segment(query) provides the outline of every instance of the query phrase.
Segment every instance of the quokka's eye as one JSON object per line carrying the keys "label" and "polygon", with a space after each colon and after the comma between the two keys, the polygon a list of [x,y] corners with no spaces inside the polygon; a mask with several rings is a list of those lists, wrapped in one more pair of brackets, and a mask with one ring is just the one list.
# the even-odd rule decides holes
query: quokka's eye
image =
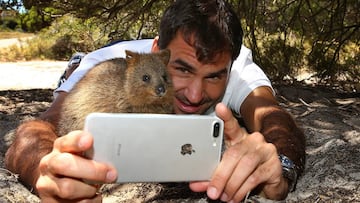
{"label": "quokka's eye", "polygon": [[149,75],[145,74],[144,76],[143,74],[143,81],[145,82],[149,82],[151,78]]}

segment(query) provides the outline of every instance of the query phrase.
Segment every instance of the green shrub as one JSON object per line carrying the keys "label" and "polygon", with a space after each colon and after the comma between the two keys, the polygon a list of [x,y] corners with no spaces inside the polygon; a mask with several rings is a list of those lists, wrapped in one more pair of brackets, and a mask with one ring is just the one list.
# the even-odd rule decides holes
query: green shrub
{"label": "green shrub", "polygon": [[0,50],[0,60],[5,61],[27,60],[40,59],[62,60],[66,60],[70,58],[74,52],[89,52],[103,46],[108,42],[108,38],[105,37],[97,23],[96,19],[81,20],[76,18],[71,15],[65,15],[53,21],[50,27],[43,29],[31,39],[23,43],[20,47],[16,46],[12,46],[8,48]]}

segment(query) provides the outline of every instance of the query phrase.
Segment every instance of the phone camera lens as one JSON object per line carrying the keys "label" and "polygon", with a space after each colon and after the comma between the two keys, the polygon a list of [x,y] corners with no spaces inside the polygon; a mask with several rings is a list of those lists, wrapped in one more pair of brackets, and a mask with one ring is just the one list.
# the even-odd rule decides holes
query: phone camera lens
{"label": "phone camera lens", "polygon": [[220,124],[219,123],[215,123],[213,127],[213,137],[217,138],[219,135],[220,128]]}

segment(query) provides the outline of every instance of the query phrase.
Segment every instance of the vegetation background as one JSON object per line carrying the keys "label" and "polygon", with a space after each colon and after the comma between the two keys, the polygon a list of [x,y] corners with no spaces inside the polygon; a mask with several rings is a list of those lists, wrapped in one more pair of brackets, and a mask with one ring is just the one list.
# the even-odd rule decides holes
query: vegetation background
{"label": "vegetation background", "polygon": [[[305,174],[299,179],[296,191],[290,194],[285,202],[360,202],[360,122],[359,51],[360,4],[359,0],[236,0],[229,0],[239,15],[245,32],[244,43],[253,50],[255,60],[275,82],[274,87],[281,106],[291,112],[304,129],[307,141]],[[18,61],[39,59],[66,60],[76,51],[88,52],[103,46],[112,41],[155,37],[157,32],[159,21],[164,9],[172,1],[148,0],[105,0],[101,1],[69,0],[0,0],[0,38],[19,38],[20,45],[0,50],[0,61]],[[0,202],[40,202],[39,198],[18,182],[18,177],[4,169],[3,156],[12,139],[6,133],[13,129],[25,120],[31,119],[48,108],[52,101],[52,89],[32,89],[28,90],[10,90],[0,91]],[[198,196],[170,185],[163,186],[147,184],[133,187],[120,187],[116,186],[105,187],[104,202],[120,202],[124,199],[142,202],[207,202],[205,196]],[[254,198],[243,202],[273,202],[269,200],[262,200],[257,197],[249,197]],[[25,80],[32,84],[35,79],[27,74]],[[20,77],[14,73],[9,79]],[[10,75],[1,71],[0,76]],[[308,83],[311,87],[302,85]]]}
{"label": "vegetation background", "polygon": [[[312,81],[318,84],[329,85],[352,92],[359,92],[360,70],[360,44],[360,0],[338,0],[334,1],[318,0],[228,0],[233,6],[241,20],[244,33],[244,43],[253,50],[254,60],[258,63],[274,82],[285,81],[290,83]],[[99,0],[95,1],[75,0],[0,0],[1,17],[0,26],[2,31],[10,32],[31,33],[36,34],[20,46],[13,46],[6,50],[0,51],[0,61],[9,61],[41,59],[67,60],[75,51],[88,52],[114,41],[147,38],[151,38],[157,35],[159,22],[164,10],[173,1],[155,0]],[[12,15],[4,15],[12,12]]]}

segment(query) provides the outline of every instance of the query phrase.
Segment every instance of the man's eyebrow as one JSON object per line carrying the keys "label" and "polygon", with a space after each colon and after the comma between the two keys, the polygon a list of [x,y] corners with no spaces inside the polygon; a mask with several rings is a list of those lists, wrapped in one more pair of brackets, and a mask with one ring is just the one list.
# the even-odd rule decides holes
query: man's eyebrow
{"label": "man's eyebrow", "polygon": [[220,76],[221,75],[229,73],[228,72],[228,68],[226,67],[216,72],[212,73],[210,73],[207,77],[207,78],[211,78]]}
{"label": "man's eyebrow", "polygon": [[[195,68],[186,62],[180,59],[176,59],[173,63],[176,63],[186,68],[190,72],[195,72],[196,70],[196,68]],[[208,78],[217,77],[221,75],[229,73],[228,72],[228,70],[229,66],[228,68],[227,66],[222,69],[216,72],[210,73],[206,76]]]}
{"label": "man's eyebrow", "polygon": [[173,63],[179,64],[180,65],[188,69],[188,71],[193,72],[196,70],[193,66],[184,61],[180,59],[176,59]]}

